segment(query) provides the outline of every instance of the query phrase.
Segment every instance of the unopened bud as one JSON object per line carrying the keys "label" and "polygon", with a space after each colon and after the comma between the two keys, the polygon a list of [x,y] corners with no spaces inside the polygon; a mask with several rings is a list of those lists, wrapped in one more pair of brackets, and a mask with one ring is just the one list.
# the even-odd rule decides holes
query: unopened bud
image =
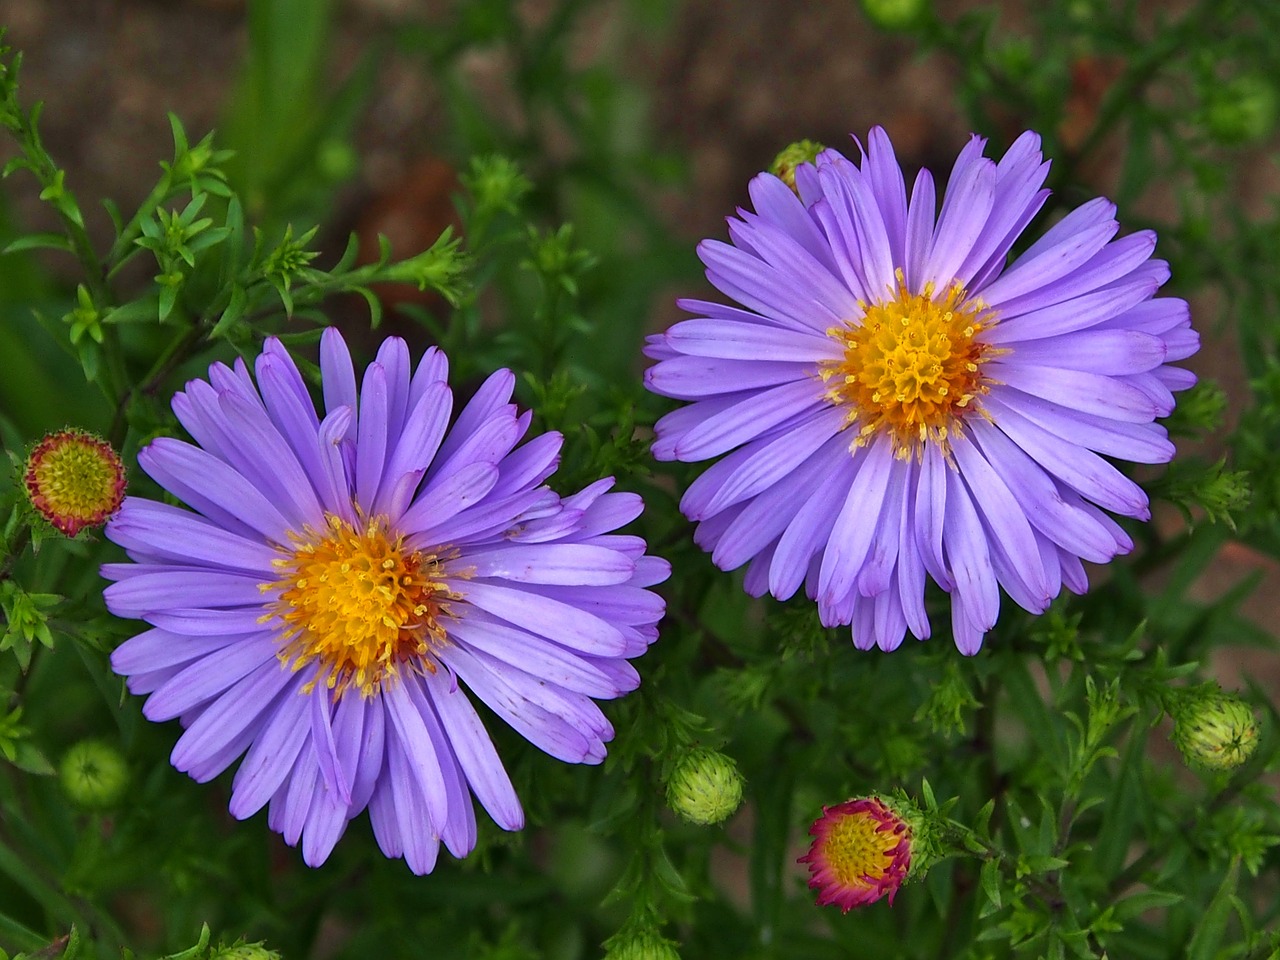
{"label": "unopened bud", "polygon": [[929,0],[862,0],[862,6],[868,18],[879,27],[888,30],[906,30],[918,23],[929,5]]}
{"label": "unopened bud", "polygon": [[89,739],[76,743],[64,755],[59,767],[59,778],[63,788],[72,801],[82,808],[93,810],[109,809],[122,799],[128,785],[129,773],[124,758],[116,748],[105,741]]}
{"label": "unopened bud", "polygon": [[667,783],[667,801],[670,808],[685,820],[702,825],[717,824],[732,815],[741,804],[744,781],[733,760],[718,751],[707,749],[698,749],[687,752],[676,764]]}
{"label": "unopened bud", "polygon": [[1206,769],[1220,771],[1230,770],[1243,764],[1256,748],[1259,736],[1257,720],[1250,705],[1237,698],[1218,691],[1189,697],[1174,709],[1174,741],[1188,763]]}
{"label": "unopened bud", "polygon": [[769,172],[776,176],[789,186],[793,191],[797,191],[795,174],[797,166],[813,163],[817,157],[825,148],[822,144],[805,139],[795,142],[784,148],[775,158],[769,168]]}
{"label": "unopened bud", "polygon": [[281,955],[277,952],[266,948],[261,941],[256,943],[239,943],[229,946],[216,948],[210,955],[209,960],[281,960]]}
{"label": "unopened bud", "polygon": [[680,960],[680,956],[674,944],[653,931],[646,930],[635,934],[622,933],[608,941],[604,960]]}

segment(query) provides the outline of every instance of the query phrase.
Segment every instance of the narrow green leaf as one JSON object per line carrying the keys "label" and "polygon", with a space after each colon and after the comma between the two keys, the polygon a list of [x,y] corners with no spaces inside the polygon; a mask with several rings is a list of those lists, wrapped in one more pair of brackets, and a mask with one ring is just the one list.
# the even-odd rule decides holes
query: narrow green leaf
{"label": "narrow green leaf", "polygon": [[993,910],[1001,909],[1003,902],[1000,887],[999,864],[997,860],[992,859],[984,863],[980,872],[980,880],[983,891]]}
{"label": "narrow green leaf", "polygon": [[226,337],[244,315],[247,301],[247,295],[244,287],[237,283],[232,286],[229,303],[210,333],[210,337]]}
{"label": "narrow green leaf", "polygon": [[1214,960],[1225,935],[1235,903],[1240,867],[1240,858],[1232,860],[1220,886],[1196,927],[1187,948],[1186,960]]}
{"label": "narrow green leaf", "polygon": [[69,239],[61,233],[37,233],[22,236],[12,241],[0,250],[0,255],[33,249],[51,249],[63,252],[72,253],[74,249]]}

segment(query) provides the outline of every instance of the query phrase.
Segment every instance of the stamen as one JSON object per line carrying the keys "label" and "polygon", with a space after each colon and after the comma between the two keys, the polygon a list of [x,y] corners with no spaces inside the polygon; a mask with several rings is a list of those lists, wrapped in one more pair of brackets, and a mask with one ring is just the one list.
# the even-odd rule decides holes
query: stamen
{"label": "stamen", "polygon": [[435,672],[431,655],[449,641],[440,619],[451,615],[450,602],[462,598],[443,583],[438,555],[406,551],[402,537],[389,534],[384,519],[371,519],[360,529],[330,514],[324,537],[307,527],[301,535],[291,535],[296,545],[292,554],[277,565],[284,573],[279,581],[262,585],[264,591],[279,590],[262,622],[276,620],[282,628],[279,658],[296,671],[314,663],[314,678],[303,688],[309,692],[319,683],[332,691],[335,701],[354,685],[365,698],[373,695],[402,669]]}
{"label": "stamen", "polygon": [[911,294],[906,287],[903,272],[898,270],[896,296],[891,300],[864,307],[860,321],[827,331],[844,347],[844,358],[822,364],[817,375],[830,386],[825,395],[829,402],[848,406],[850,417],[863,425],[851,447],[865,445],[872,436],[886,430],[893,434],[895,453],[899,458],[920,457],[924,444],[934,442],[946,448],[947,437],[969,411],[974,398],[988,392],[990,381],[981,374],[983,362],[1005,351],[993,349],[976,336],[994,323],[994,315],[977,300],[968,299],[962,286],[956,282],[941,301],[933,300],[934,284],[928,283],[921,294]]}

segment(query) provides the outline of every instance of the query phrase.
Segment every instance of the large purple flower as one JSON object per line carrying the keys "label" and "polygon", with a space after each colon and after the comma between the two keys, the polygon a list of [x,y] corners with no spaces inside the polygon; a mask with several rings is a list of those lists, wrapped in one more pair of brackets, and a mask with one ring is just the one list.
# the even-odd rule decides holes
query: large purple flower
{"label": "large purple flower", "polygon": [[741,306],[685,300],[681,307],[697,315],[650,339],[649,389],[690,403],[658,421],[656,458],[697,461],[723,456],[689,487],[680,507],[697,522],[696,540],[723,570],[745,565],[748,592],[790,598],[803,582],[825,625],[850,624],[856,646],[895,649],[908,629],[922,640],[931,632],[923,601],[926,573],[951,595],[951,624],[958,649],[972,655],[998,616],[1000,587],[1029,611],[1041,612],[1064,585],[1078,593],[1088,588],[1082,560],[1101,563],[1132,548],[1131,540],[1105,511],[1143,519],[1149,516],[1147,496],[1100,454],[1148,464],[1169,461],[1174,448],[1156,419],[1172,412],[1173,392],[1193,385],[1193,374],[1165,364],[1191,356],[1199,346],[1184,300],[1151,298],[1169,274],[1166,262],[1151,259],[1156,237],[1146,230],[1117,239],[1113,204],[1096,198],[1064,217],[1010,264],[1006,256],[1048,196],[1038,136],[1025,132],[998,163],[983,156],[985,141],[975,136],[960,153],[937,215],[933,178],[921,170],[908,201],[902,174],[886,134],[876,127],[859,166],[831,149],[796,170],[796,192],[772,175],[757,176],[749,189],[755,208],[728,222],[731,242],[705,241],[699,248],[710,282]]}
{"label": "large purple flower", "polygon": [[562,437],[546,433],[514,449],[531,422],[509,402],[515,378],[504,369],[489,377],[449,427],[452,404],[445,356],[432,347],[412,374],[405,342],[388,338],[358,386],[343,338],[330,328],[320,343],[325,415],[320,419],[289,353],[272,338],[256,362],[257,387],[244,364],[217,365],[174,397],[173,410],[198,445],[159,438],[138,454],[145,472],[197,512],[129,497],[106,531],[134,562],[105,565],[107,606],[118,616],[144,619],[152,627],[120,645],[111,661],[134,693],[150,694],[143,711],[153,721],[178,718],[186,729],[172,752],[173,766],[204,782],[243,756],[233,782],[230,812],[243,819],[268,805],[268,822],[314,866],[324,862],[351,819],[367,808],[383,853],[405,859],[416,874],[433,870],[441,841],[459,858],[475,847],[476,822],[469,790],[504,830],[523,826],[522,806],[463,685],[535,746],[566,762],[599,763],[614,731],[594,701],[630,692],[640,679],[628,661],[655,640],[664,602],[648,588],[669,576],[668,563],[647,555],[643,539],[612,533],[643,510],[635,494],[609,493],[610,478],[563,499],[542,483],[556,468]]}

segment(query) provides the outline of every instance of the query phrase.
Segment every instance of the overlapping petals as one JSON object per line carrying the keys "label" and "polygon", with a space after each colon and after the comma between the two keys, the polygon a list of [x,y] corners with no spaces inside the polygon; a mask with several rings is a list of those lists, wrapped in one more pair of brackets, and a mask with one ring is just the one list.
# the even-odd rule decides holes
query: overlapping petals
{"label": "overlapping petals", "polygon": [[[1040,613],[1061,590],[1088,588],[1082,560],[1099,563],[1132,549],[1131,540],[1107,512],[1147,520],[1147,496],[1106,458],[1165,463],[1175,451],[1157,420],[1173,411],[1173,393],[1193,385],[1194,374],[1173,365],[1199,349],[1184,300],[1152,297],[1170,275],[1149,230],[1120,237],[1113,204],[1097,198],[1063,217],[1011,263],[1008,254],[1048,197],[1038,136],[1025,132],[998,162],[983,156],[985,141],[975,135],[957,157],[939,210],[932,175],[922,169],[909,192],[888,138],[876,127],[858,164],[829,149],[796,170],[796,191],[768,173],[750,183],[752,205],[729,220],[729,242],[707,240],[698,248],[711,283],[735,304],[681,300],[692,317],[649,339],[648,388],[687,403],[658,421],[653,452],[661,460],[703,461],[718,458],[685,492],[680,509],[697,524],[696,540],[723,570],[745,566],[747,592],[787,599],[803,585],[826,625],[851,624],[855,645],[894,650],[908,631],[923,640],[932,630],[922,601],[927,577],[951,594],[952,635],[961,652],[975,654],[998,615],[1001,589],[1026,610]],[[939,302],[956,291],[982,322],[972,335],[977,384],[972,401],[956,405],[944,438],[917,442],[874,428],[869,410],[842,401],[826,383],[832,369],[849,360],[849,337],[876,306],[916,296]]]}
{"label": "overlapping petals", "polygon": [[[643,539],[614,532],[642,512],[639,496],[611,491],[609,478],[563,499],[544,484],[557,465],[562,438],[550,433],[522,442],[531,420],[510,402],[515,378],[505,369],[491,376],[454,418],[445,356],[433,347],[414,368],[404,341],[389,338],[358,382],[348,349],[335,330],[327,330],[320,345],[324,408],[318,413],[297,368],[280,342],[268,339],[252,377],[244,364],[216,365],[174,398],[173,409],[195,443],[159,438],[138,454],[144,471],[193,510],[130,497],[107,529],[132,562],[105,565],[107,606],[118,616],[145,620],[150,627],[116,649],[111,664],[146,701],[144,712],[151,721],[178,719],[185,728],[172,753],[173,765],[200,781],[209,780],[242,758],[233,781],[230,813],[244,819],[267,807],[269,824],[316,866],[327,858],[351,819],[367,808],[381,850],[422,874],[433,870],[441,842],[457,857],[476,845],[475,797],[499,826],[512,831],[523,826],[523,809],[471,699],[477,697],[535,746],[566,762],[599,763],[614,730],[595,702],[635,689],[640,677],[628,662],[655,640],[664,601],[650,589],[670,574],[666,561],[647,555]],[[283,639],[281,565],[326,528],[357,530],[372,522],[409,558],[430,557],[431,597],[445,597],[425,627],[415,621],[404,644],[428,635],[424,653],[394,652],[390,671],[366,690],[353,681],[326,688],[324,674],[297,667]]]}

